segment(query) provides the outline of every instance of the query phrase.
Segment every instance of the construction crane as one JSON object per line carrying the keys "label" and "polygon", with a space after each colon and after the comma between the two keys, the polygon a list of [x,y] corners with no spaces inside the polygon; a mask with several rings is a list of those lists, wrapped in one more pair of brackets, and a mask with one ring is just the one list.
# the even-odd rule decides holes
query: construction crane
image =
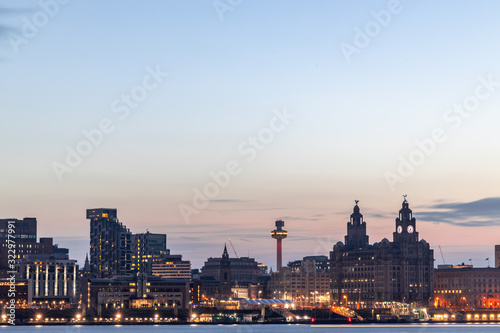
{"label": "construction crane", "polygon": [[235,249],[231,241],[231,239],[228,239],[229,242],[235,254],[238,259],[240,258],[237,254]]}
{"label": "construction crane", "polygon": [[445,261],[443,253],[440,245],[438,243],[438,245],[441,255],[444,266],[446,264]]}

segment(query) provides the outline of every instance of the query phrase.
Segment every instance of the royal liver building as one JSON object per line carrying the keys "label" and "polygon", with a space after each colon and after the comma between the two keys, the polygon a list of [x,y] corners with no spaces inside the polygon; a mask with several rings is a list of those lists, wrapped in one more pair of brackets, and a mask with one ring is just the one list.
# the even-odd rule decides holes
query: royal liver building
{"label": "royal liver building", "polygon": [[380,242],[370,245],[366,233],[366,224],[358,206],[357,201],[350,219],[347,225],[347,235],[344,243],[338,242],[330,253],[331,269],[331,301],[334,306],[347,306],[355,309],[376,307],[376,302],[394,301],[414,304],[426,307],[431,300],[433,291],[433,272],[434,258],[433,251],[425,240],[419,240],[415,219],[405,197],[399,215],[395,221],[395,229],[392,242],[385,238]]}

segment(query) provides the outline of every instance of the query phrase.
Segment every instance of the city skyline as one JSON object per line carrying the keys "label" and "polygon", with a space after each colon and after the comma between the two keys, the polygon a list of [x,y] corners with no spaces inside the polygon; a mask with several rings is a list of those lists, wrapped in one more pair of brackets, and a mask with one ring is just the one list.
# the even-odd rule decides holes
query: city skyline
{"label": "city skyline", "polygon": [[[141,230],[131,229],[133,233],[152,232],[165,233],[167,237],[167,247],[177,253],[181,253],[193,263],[193,268],[201,268],[207,257],[217,257],[220,253],[220,246],[232,240],[236,245],[236,249],[229,251],[230,257],[235,257],[238,250],[240,257],[250,256],[267,265],[275,271],[276,261],[276,248],[273,241],[269,236],[269,227],[265,231],[264,235],[258,234],[258,230],[253,230],[250,234],[243,237],[231,235],[220,243],[214,241],[201,244],[209,244],[207,248],[214,249],[214,253],[208,253],[205,257],[198,255],[206,248],[195,246],[191,243],[179,243],[183,236],[173,240],[168,231],[154,230]],[[494,258],[494,251],[495,243],[484,245],[485,251],[476,256],[458,252],[453,255],[446,251],[447,246],[441,246],[441,242],[433,242],[428,239],[437,240],[445,238],[438,233],[429,235],[423,234],[422,238],[430,243],[431,248],[435,250],[435,266],[442,264],[472,264],[476,267],[487,267],[491,263],[485,258]],[[337,238],[316,236],[313,251],[307,252],[309,248],[296,248],[296,244],[301,244],[307,236],[301,235],[286,239],[283,252],[284,256],[283,265],[308,255],[328,255],[338,241],[344,242],[345,230],[345,223],[341,223],[340,232]],[[79,238],[70,238],[54,237],[54,244],[69,248],[71,258],[78,260],[79,266],[83,267],[84,260],[80,258],[81,253],[84,256],[89,253],[88,236]],[[248,247],[246,252],[241,252],[241,239],[264,238],[269,238],[271,245],[260,249]],[[371,243],[381,242],[383,238],[391,239],[394,231],[394,220],[399,216],[395,211],[393,220],[391,220],[388,234],[380,234],[381,238],[377,238],[379,234],[371,232],[370,221],[367,222],[367,232]],[[43,224],[38,220],[39,237],[52,237],[50,233],[46,234],[39,232],[43,229]],[[374,215],[366,212],[359,200],[355,200],[354,205],[360,205],[365,216]],[[418,223],[418,231],[422,231],[422,224],[418,214],[414,212]],[[205,233],[221,234],[219,229],[212,229],[205,231]],[[444,263],[438,247],[444,248],[443,254],[445,261]],[[129,223],[119,220],[128,228]],[[347,213],[345,222],[350,221]],[[386,225],[384,227],[378,230],[386,230]],[[173,234],[184,234],[180,231]],[[121,216],[119,209],[117,217]],[[308,229],[301,229],[303,233]],[[491,238],[495,241],[495,234]]]}
{"label": "city skyline", "polygon": [[337,241],[342,241],[355,199],[360,201],[371,243],[391,237],[403,194],[407,193],[422,236],[435,251],[435,264],[443,263],[437,245],[441,246],[446,264],[472,263],[485,268],[500,234],[498,131],[500,100],[499,46],[493,42],[500,32],[497,20],[500,4],[494,1],[447,3],[400,1],[373,1],[355,2],[245,1],[218,8],[215,2],[156,1],[147,6],[137,2],[51,1],[51,7],[32,0],[2,5],[0,15],[0,60],[3,109],[0,129],[3,156],[0,218],[37,217],[40,237],[50,236],[82,265],[89,248],[89,226],[84,210],[94,207],[117,208],[120,220],[134,232],[167,233],[167,246],[200,268],[207,256],[219,256],[221,247],[230,237],[239,255],[249,255],[274,268],[276,245],[269,232],[277,219],[284,219],[289,236],[283,243],[283,264],[315,253],[327,255]]}

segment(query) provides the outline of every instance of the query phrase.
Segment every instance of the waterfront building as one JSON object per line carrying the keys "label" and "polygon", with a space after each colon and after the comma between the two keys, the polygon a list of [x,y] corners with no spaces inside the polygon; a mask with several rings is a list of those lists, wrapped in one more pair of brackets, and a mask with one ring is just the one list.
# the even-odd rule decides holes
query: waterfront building
{"label": "waterfront building", "polygon": [[293,271],[298,270],[302,267],[303,263],[307,261],[309,262],[313,262],[317,270],[320,271],[329,272],[330,270],[330,262],[328,257],[323,255],[319,255],[315,256],[307,256],[302,259],[303,260],[298,260],[291,262],[289,262],[287,266]]}
{"label": "waterfront building", "polygon": [[[261,271],[259,264],[254,258],[246,257],[241,257],[237,258],[229,258],[231,278],[232,284],[237,284],[241,286],[250,284],[257,281]],[[210,257],[205,261],[204,265],[201,269],[201,279],[213,278],[215,281],[220,282],[221,266],[222,257]]]}
{"label": "waterfront building", "polygon": [[495,268],[500,268],[500,245],[495,245]]}
{"label": "waterfront building", "polygon": [[[15,301],[15,308],[20,309],[31,308],[33,299],[33,294],[32,281],[27,279],[22,279],[18,278],[10,279],[0,279],[0,309],[3,309],[11,304],[11,300],[14,299]],[[15,290],[15,298],[12,297],[12,290]]]}
{"label": "waterfront building", "polygon": [[164,279],[182,279],[191,280],[192,271],[191,268],[191,261],[182,260],[182,255],[168,255],[163,257],[163,261],[159,262],[152,263],[152,275],[160,277]]}
{"label": "waterfront building", "polygon": [[189,281],[184,279],[164,279],[154,276],[147,276],[140,274],[137,276],[119,276],[109,279],[92,278],[84,280],[85,291],[82,295],[82,301],[86,309],[95,309],[99,315],[103,309],[122,308],[151,308],[176,307],[187,308],[190,300],[190,295]]}
{"label": "waterfront building", "polygon": [[475,268],[471,265],[440,265],[434,272],[434,306],[451,308],[460,310],[481,309],[500,309],[500,269],[496,268]]}
{"label": "waterfront building", "polygon": [[405,197],[398,215],[395,221],[395,229],[392,242],[385,238],[381,242],[370,245],[366,231],[366,224],[360,211],[357,200],[347,226],[347,234],[345,238],[345,243],[338,242],[330,253],[331,286],[332,306],[346,306],[352,308],[373,308],[377,302],[397,302],[417,304],[426,307],[431,302],[433,293],[433,268],[434,256],[433,251],[425,240],[419,240],[419,234],[417,230],[416,221]]}
{"label": "waterfront building", "polygon": [[328,258],[325,256],[312,256],[306,257],[302,260],[289,263],[286,267],[282,267],[280,271],[272,274],[267,287],[267,292],[269,296],[275,299],[286,300],[291,300],[298,308],[313,307],[324,307],[330,305],[330,274],[328,268],[323,262]]}
{"label": "waterfront building", "polygon": [[35,308],[64,308],[78,303],[79,299],[78,268],[77,261],[69,259],[68,255],[54,254],[50,255],[46,254],[29,254],[19,261],[18,268],[18,272],[22,279],[26,279],[30,281],[32,300],[32,306]]}

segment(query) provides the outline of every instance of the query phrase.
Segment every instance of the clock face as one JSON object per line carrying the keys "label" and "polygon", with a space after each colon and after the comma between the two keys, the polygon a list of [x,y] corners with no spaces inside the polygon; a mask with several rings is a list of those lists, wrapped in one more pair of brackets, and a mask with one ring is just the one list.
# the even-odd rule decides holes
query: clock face
{"label": "clock face", "polygon": [[403,229],[401,225],[398,225],[397,230],[398,233],[401,234]]}
{"label": "clock face", "polygon": [[411,225],[410,224],[407,228],[408,233],[410,233],[410,234],[414,232],[414,227]]}

